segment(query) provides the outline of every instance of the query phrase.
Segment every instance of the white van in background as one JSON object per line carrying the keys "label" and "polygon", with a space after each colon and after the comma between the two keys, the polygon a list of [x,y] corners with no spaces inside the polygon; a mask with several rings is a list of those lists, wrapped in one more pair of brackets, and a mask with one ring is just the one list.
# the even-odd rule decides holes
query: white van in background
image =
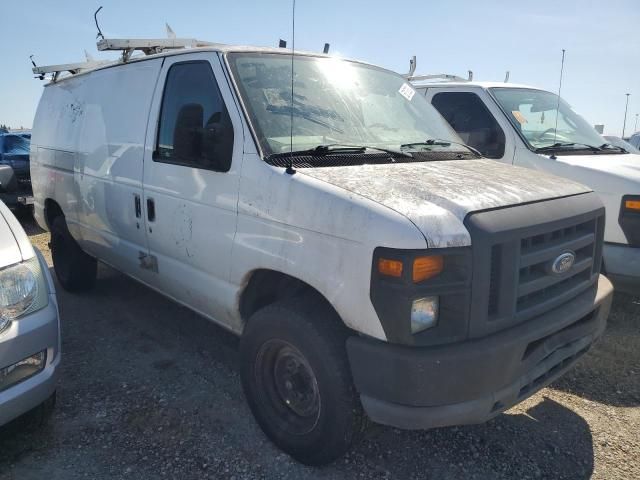
{"label": "white van in background", "polygon": [[[588,187],[559,178],[483,159],[463,144],[434,108],[398,74],[367,64],[318,54],[252,47],[216,45],[154,53],[178,40],[122,40],[124,61],[90,68],[74,67],[74,74],[61,79],[53,67],[54,81],[45,87],[35,116],[31,152],[36,221],[51,231],[53,264],[62,287],[77,292],[95,285],[97,260],[108,264],[241,336],[240,372],[247,400],[261,428],[278,446],[305,464],[323,464],[341,455],[362,432],[364,413],[377,422],[404,428],[424,428],[483,422],[533,394],[569,369],[604,330],[612,299],[612,285],[600,274],[604,213],[601,201]],[[150,55],[130,58],[135,45]]]}
{"label": "white van in background", "polygon": [[640,155],[630,153],[610,143],[598,134],[593,127],[580,116],[563,100],[559,102],[556,94],[529,86],[506,83],[467,81],[421,82],[413,81],[415,87],[442,115],[465,143],[477,149],[484,156],[498,161],[554,174],[589,186],[599,194],[606,208],[604,271],[614,282],[617,288],[633,293],[640,293]]}

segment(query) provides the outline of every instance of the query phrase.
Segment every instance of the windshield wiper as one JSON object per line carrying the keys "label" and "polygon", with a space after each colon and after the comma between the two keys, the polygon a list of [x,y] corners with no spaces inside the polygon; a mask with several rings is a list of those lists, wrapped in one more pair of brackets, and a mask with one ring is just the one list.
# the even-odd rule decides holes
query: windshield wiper
{"label": "windshield wiper", "polygon": [[609,149],[615,149],[622,153],[630,153],[628,150],[622,147],[608,143],[605,143],[600,146],[601,151],[602,150]]}
{"label": "windshield wiper", "polygon": [[534,151],[537,153],[551,152],[565,149],[569,149],[569,147],[580,146],[584,147],[589,150],[594,152],[598,152],[602,150],[602,148],[578,142],[567,142],[565,143],[559,142],[552,145],[550,145],[536,148]]}
{"label": "windshield wiper", "polygon": [[356,145],[335,143],[333,144],[324,144],[308,149],[299,150],[290,152],[284,152],[272,154],[267,158],[278,158],[290,156],[322,156],[346,154],[366,154],[368,149],[387,153],[393,156],[408,158],[413,158],[413,155],[407,152],[374,146],[364,145]]}
{"label": "windshield wiper", "polygon": [[482,155],[479,151],[472,147],[466,144],[449,140],[435,139],[429,139],[423,142],[417,142],[409,143],[401,145],[400,149],[410,149],[415,147],[428,146],[449,146],[453,144],[461,146],[467,149],[477,156],[482,158]]}

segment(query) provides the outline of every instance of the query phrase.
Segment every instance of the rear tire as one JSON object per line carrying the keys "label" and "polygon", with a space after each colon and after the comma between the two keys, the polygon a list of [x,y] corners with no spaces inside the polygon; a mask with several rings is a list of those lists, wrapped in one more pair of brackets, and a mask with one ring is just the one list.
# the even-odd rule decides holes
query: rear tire
{"label": "rear tire", "polygon": [[332,309],[322,302],[308,296],[284,302],[278,302],[263,308],[251,316],[241,339],[240,347],[242,383],[246,398],[254,416],[264,432],[278,447],[300,462],[309,465],[327,464],[342,456],[363,433],[366,422],[359,398],[353,384],[345,347],[348,332]]}
{"label": "rear tire", "polygon": [[54,219],[51,228],[51,246],[54,269],[58,280],[64,289],[70,292],[80,292],[87,291],[94,287],[97,276],[97,260],[84,252],[70,234],[64,216],[59,216]]}

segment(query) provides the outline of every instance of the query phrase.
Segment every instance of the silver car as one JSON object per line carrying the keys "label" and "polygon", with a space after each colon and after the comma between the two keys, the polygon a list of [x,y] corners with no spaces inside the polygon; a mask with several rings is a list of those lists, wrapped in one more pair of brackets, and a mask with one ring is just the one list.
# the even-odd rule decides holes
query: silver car
{"label": "silver car", "polygon": [[53,405],[58,371],[60,361],[60,334],[58,308],[53,282],[46,263],[41,253],[32,246],[22,227],[4,203],[0,202],[0,426],[37,407]]}

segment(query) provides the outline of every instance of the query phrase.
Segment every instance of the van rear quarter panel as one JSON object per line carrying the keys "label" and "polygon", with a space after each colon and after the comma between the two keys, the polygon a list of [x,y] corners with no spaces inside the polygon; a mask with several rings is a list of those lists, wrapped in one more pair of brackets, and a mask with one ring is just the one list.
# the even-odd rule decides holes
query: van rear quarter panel
{"label": "van rear quarter panel", "polygon": [[54,199],[62,208],[69,222],[70,228],[73,229],[77,221],[77,208],[78,190],[74,182],[73,173],[79,128],[78,110],[82,96],[80,82],[69,80],[60,85],[52,84],[45,87],[36,112],[32,133],[30,160],[31,175],[34,197],[35,217],[42,229],[47,227],[44,217],[44,203],[47,198]]}

